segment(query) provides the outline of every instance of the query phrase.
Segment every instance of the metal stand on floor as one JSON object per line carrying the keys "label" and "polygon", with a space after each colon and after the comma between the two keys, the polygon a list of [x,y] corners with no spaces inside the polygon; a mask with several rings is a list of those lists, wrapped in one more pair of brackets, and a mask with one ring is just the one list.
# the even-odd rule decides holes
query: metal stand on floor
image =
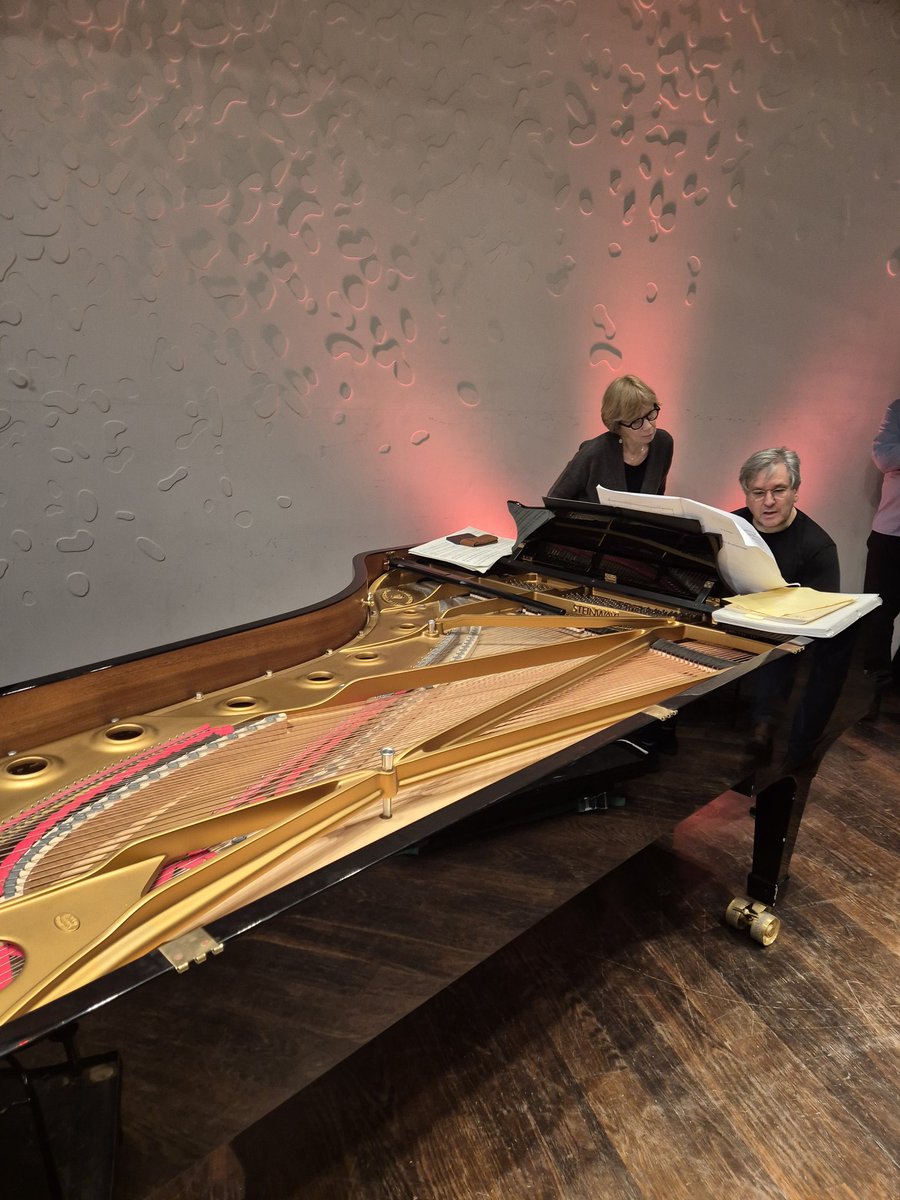
{"label": "metal stand on floor", "polygon": [[[119,1127],[120,1066],[117,1053],[81,1058],[75,1048],[76,1025],[71,1025],[19,1053],[6,1055],[0,1067],[0,1157],[4,1164],[4,1175],[12,1189],[10,1194],[35,1200],[108,1200],[112,1195]],[[54,1042],[63,1047],[64,1061],[27,1063],[26,1058],[48,1059]]]}

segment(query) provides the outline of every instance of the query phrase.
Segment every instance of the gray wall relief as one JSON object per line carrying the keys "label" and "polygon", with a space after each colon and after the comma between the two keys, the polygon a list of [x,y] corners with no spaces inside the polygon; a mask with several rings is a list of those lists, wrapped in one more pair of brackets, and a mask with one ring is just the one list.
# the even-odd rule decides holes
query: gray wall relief
{"label": "gray wall relief", "polygon": [[898,384],[900,236],[897,221],[900,7],[895,3],[721,1],[717,4],[370,0],[9,3],[0,16],[0,683],[12,682],[282,612],[326,597],[348,582],[353,552],[432,536],[470,522],[508,533],[507,498],[536,503],[580,441],[599,430],[599,398],[611,377],[634,370],[655,386],[677,449],[669,490],[734,508],[739,462],[761,445],[793,444],[805,464],[801,501],[839,540],[846,587],[858,587],[877,480],[868,458],[872,435]]}

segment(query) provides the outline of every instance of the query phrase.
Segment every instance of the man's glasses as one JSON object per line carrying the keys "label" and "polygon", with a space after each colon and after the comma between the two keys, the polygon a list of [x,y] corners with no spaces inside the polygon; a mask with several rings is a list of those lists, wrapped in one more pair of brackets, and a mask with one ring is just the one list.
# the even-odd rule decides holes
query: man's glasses
{"label": "man's glasses", "polygon": [[765,500],[766,496],[771,494],[776,501],[780,500],[792,489],[785,485],[781,485],[776,487],[767,489],[756,488],[749,491],[748,496],[756,501]]}
{"label": "man's glasses", "polygon": [[617,422],[620,426],[629,428],[633,430],[639,430],[643,425],[645,421],[655,422],[660,412],[660,405],[654,404],[650,411],[642,416],[632,421],[627,422],[623,421]]}

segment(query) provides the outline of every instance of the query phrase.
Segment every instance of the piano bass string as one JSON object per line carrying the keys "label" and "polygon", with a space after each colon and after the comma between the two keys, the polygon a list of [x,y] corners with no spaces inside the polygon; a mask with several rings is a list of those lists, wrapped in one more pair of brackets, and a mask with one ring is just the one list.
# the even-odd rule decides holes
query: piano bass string
{"label": "piano bass string", "polygon": [[512,585],[509,600],[467,594],[461,587],[413,578],[395,570],[372,587],[367,625],[349,645],[292,669],[15,755],[0,774],[0,1023],[65,993],[388,832],[386,810],[396,829],[633,714],[644,711],[769,647],[714,630],[684,626],[670,616],[623,611],[614,601],[563,596],[560,616],[524,611]]}

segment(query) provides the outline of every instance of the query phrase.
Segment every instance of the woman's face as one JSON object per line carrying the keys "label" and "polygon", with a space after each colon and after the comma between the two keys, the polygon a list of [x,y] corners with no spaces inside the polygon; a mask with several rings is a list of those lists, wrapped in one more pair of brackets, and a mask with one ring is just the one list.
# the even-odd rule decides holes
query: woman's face
{"label": "woman's face", "polygon": [[618,431],[624,445],[633,450],[649,444],[655,435],[656,431],[656,423],[660,410],[659,405],[655,404],[631,422],[618,422]]}

